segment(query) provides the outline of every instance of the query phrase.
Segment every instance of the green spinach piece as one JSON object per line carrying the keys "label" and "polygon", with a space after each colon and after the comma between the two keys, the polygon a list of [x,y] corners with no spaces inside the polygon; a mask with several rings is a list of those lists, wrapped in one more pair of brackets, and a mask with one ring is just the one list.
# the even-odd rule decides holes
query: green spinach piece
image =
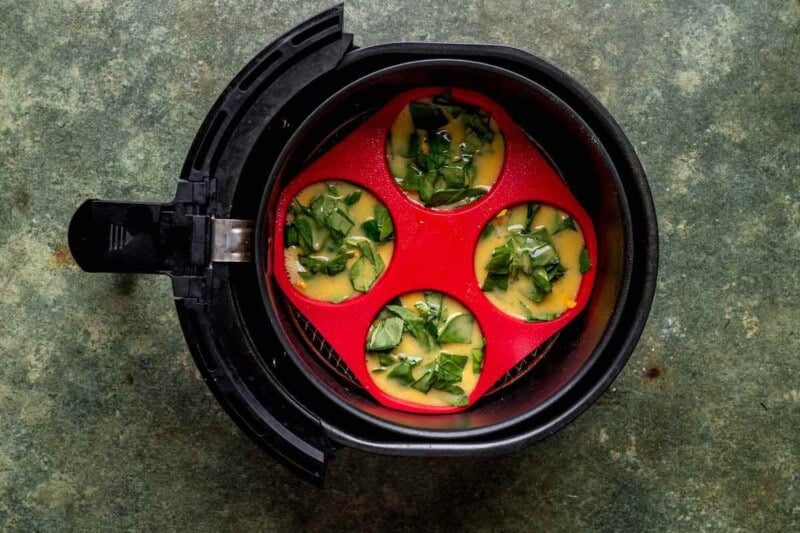
{"label": "green spinach piece", "polygon": [[569,229],[577,231],[577,227],[572,217],[568,216],[561,218],[561,214],[556,214],[556,218],[554,226],[550,232],[552,236],[564,230]]}
{"label": "green spinach piece", "polygon": [[440,390],[445,390],[453,384],[461,381],[464,368],[469,356],[453,354],[442,352],[426,369],[422,376],[411,387],[426,393],[433,388]]}
{"label": "green spinach piece", "polygon": [[508,274],[497,274],[489,273],[486,277],[481,287],[482,291],[489,292],[495,290],[506,291],[508,288]]}
{"label": "green spinach piece", "polygon": [[515,251],[514,245],[512,240],[508,240],[505,244],[497,247],[493,250],[489,261],[484,268],[491,274],[498,274],[507,275],[509,274],[512,261]]}
{"label": "green spinach piece", "polygon": [[298,235],[298,243],[307,251],[318,251],[323,247],[319,243],[315,249],[315,241],[314,237],[315,233],[315,225],[314,221],[309,215],[302,214],[297,216],[294,225],[296,227]]}
{"label": "green spinach piece", "polygon": [[436,326],[413,311],[398,305],[389,305],[385,308],[404,320],[405,328],[418,342],[425,352],[433,350],[436,346]]}
{"label": "green spinach piece", "polygon": [[590,261],[587,248],[584,246],[581,251],[579,257],[579,270],[581,274],[584,274],[590,270],[592,266],[591,261]]}
{"label": "green spinach piece", "polygon": [[386,367],[390,366],[396,362],[397,360],[395,356],[388,352],[377,352],[377,354],[379,361],[382,366]]}
{"label": "green spinach piece", "polygon": [[400,182],[401,186],[406,190],[413,191],[420,191],[422,180],[425,173],[413,162],[409,161],[407,165],[405,174]]}
{"label": "green spinach piece", "polygon": [[438,326],[445,321],[443,301],[443,294],[436,291],[424,291],[424,300],[431,311],[431,316],[435,318],[435,322]]}
{"label": "green spinach piece", "polygon": [[435,130],[447,124],[448,120],[442,109],[437,105],[430,103],[418,101],[413,101],[409,103],[409,108],[415,128],[425,130]]}
{"label": "green spinach piece", "polygon": [[534,313],[521,301],[518,302],[521,307],[526,321],[531,322],[535,322],[550,321],[560,317],[563,313],[544,312],[538,313]]}
{"label": "green spinach piece", "polygon": [[456,397],[450,402],[450,405],[458,407],[466,406],[469,402],[468,397],[465,392],[461,387],[455,385],[451,385],[444,389],[445,391],[451,393]]}
{"label": "green spinach piece", "polygon": [[298,231],[296,227],[293,222],[285,227],[284,238],[284,243],[285,247],[295,246],[299,244],[299,236]]}
{"label": "green spinach piece", "polygon": [[347,234],[354,225],[354,223],[342,209],[337,208],[330,212],[326,220],[326,225],[333,234],[335,234],[338,238],[342,238],[347,235]]}
{"label": "green spinach piece", "polygon": [[415,380],[413,376],[413,369],[420,362],[420,358],[401,356],[401,362],[388,374],[388,378],[396,380],[407,386],[413,384]]}
{"label": "green spinach piece", "polygon": [[375,242],[385,242],[389,240],[393,237],[393,224],[387,208],[380,204],[374,206],[374,218],[368,220],[363,223],[361,227],[367,237]]}
{"label": "green spinach piece", "polygon": [[325,195],[320,195],[313,200],[310,207],[312,217],[317,224],[325,227],[338,239],[344,238],[354,225],[353,221],[349,217],[346,212],[347,207],[344,203],[340,203],[332,197]]}
{"label": "green spinach piece", "polygon": [[347,195],[342,201],[348,206],[352,206],[357,203],[360,199],[362,195],[362,190],[355,190]]}
{"label": "green spinach piece", "polygon": [[335,275],[345,270],[347,265],[347,261],[355,255],[351,250],[347,250],[347,251],[340,253],[335,257],[327,261],[325,273],[330,276]]}
{"label": "green spinach piece", "polygon": [[481,373],[484,359],[484,355],[483,348],[474,348],[471,350],[472,362],[472,367],[473,373],[477,374]]}
{"label": "green spinach piece", "polygon": [[396,316],[378,320],[372,324],[369,331],[366,346],[366,351],[383,351],[390,350],[400,344],[402,337],[404,321]]}
{"label": "green spinach piece", "polygon": [[373,247],[369,241],[361,239],[361,240],[356,241],[356,246],[360,251],[362,255],[362,258],[366,258],[374,268],[378,276],[383,270],[385,266],[381,256]]}
{"label": "green spinach piece", "polygon": [[301,256],[298,257],[299,262],[308,274],[315,275],[321,272],[325,272],[328,260],[325,256]]}
{"label": "green spinach piece", "polygon": [[448,188],[463,188],[466,184],[466,178],[463,166],[453,165],[445,165],[439,172],[444,180]]}
{"label": "green spinach piece", "polygon": [[426,353],[431,351],[437,347],[435,326],[431,327],[432,323],[419,320],[414,321],[407,321],[405,324],[408,331],[418,342],[422,348]]}
{"label": "green spinach piece", "polygon": [[474,326],[474,319],[472,315],[468,313],[461,313],[451,318],[444,327],[438,338],[439,343],[453,343],[470,344]]}
{"label": "green spinach piece", "polygon": [[532,226],[533,220],[539,210],[541,206],[538,204],[532,203],[528,203],[526,213],[526,220],[524,228],[524,232],[530,232]]}
{"label": "green spinach piece", "polygon": [[349,279],[353,288],[357,291],[365,293],[368,292],[373,283],[377,278],[379,273],[374,265],[366,257],[362,256],[351,267],[349,271]]}
{"label": "green spinach piece", "polygon": [[535,303],[539,303],[543,301],[547,294],[547,293],[536,284],[532,284],[529,292],[527,295],[529,299]]}
{"label": "green spinach piece", "polygon": [[534,284],[544,291],[548,293],[552,291],[552,284],[549,276],[547,270],[541,267],[538,267],[533,270],[531,277]]}
{"label": "green spinach piece", "polygon": [[466,199],[474,199],[486,194],[487,189],[482,187],[472,187],[464,189],[443,189],[435,191],[429,196],[427,200],[423,200],[426,206],[431,207],[435,207],[448,204],[454,204]]}
{"label": "green spinach piece", "polygon": [[400,305],[390,305],[392,304],[386,306],[387,309],[402,319],[406,322],[420,321],[420,317],[415,312],[404,307]]}

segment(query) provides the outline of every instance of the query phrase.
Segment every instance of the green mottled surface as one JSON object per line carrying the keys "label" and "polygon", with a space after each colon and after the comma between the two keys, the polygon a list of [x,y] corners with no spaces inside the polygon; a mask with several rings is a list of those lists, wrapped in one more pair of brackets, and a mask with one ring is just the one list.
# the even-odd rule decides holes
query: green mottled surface
{"label": "green mottled surface", "polygon": [[345,20],[361,45],[403,39],[493,42],[517,46],[548,58],[586,83],[618,118],[647,167],[660,219],[662,252],[656,301],[643,340],[612,391],[563,432],[514,456],[484,460],[395,459],[346,450],[330,465],[327,488],[321,492],[296,479],[254,447],[221,412],[196,371],[182,339],[166,279],[84,274],[76,270],[65,248],[66,225],[74,208],[86,197],[157,200],[170,198],[182,161],[203,116],[225,84],[263,44],[330,2],[210,2],[0,1],[0,531],[127,529],[212,531],[242,529],[358,530],[362,529],[605,530],[701,530],[786,531],[800,528],[800,6],[790,2],[520,2],[412,2],[351,2]]}

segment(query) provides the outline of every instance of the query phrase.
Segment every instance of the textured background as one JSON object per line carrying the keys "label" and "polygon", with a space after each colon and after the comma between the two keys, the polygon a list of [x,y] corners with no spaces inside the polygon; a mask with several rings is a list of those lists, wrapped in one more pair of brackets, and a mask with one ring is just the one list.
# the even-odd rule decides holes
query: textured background
{"label": "textured background", "polygon": [[182,340],[167,279],[81,274],[70,259],[65,242],[68,217],[84,198],[168,200],[191,139],[218,93],[255,52],[292,25],[332,4],[324,1],[183,1],[174,3],[91,0],[76,2],[0,0],[0,530],[168,529],[214,531],[246,528],[328,530],[334,529],[673,530],[788,530],[800,527],[800,93],[800,3],[792,2],[475,2],[348,2],[345,23],[361,45],[397,40],[492,42],[516,46],[550,59],[591,88],[619,120],[647,168],[659,215],[662,252],[656,302],[640,345],[613,389],[573,424],[545,442],[506,458],[449,460],[383,458],[345,449],[331,465],[324,492],[298,481],[251,444],[223,414],[200,379]]}

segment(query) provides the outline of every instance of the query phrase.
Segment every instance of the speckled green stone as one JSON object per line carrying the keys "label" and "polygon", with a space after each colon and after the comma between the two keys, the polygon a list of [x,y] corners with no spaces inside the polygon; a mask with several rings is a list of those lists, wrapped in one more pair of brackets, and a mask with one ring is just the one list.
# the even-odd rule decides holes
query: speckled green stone
{"label": "speckled green stone", "polygon": [[265,43],[331,2],[239,0],[161,2],[0,0],[0,531],[113,530],[304,530],[667,531],[787,531],[800,529],[800,49],[800,5],[795,1],[699,2],[623,1],[349,2],[345,22],[361,45],[400,40],[491,42],[519,47],[548,58],[585,83],[610,109],[630,137],[648,171],[659,216],[662,250],[656,302],[642,341],[613,389],[573,424],[550,439],[511,456],[493,459],[396,459],[344,450],[331,466],[324,492],[300,482],[249,442],[219,408],[194,368],[178,326],[167,279],[83,274],[77,270],[66,249],[66,227],[71,213],[85,197],[162,200],[170,197],[186,151],[208,108],[229,80]]}

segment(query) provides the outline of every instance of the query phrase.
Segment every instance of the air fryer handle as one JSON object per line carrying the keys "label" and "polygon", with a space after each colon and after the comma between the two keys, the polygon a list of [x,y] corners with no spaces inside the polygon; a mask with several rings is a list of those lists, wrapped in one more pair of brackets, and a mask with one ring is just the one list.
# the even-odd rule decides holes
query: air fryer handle
{"label": "air fryer handle", "polygon": [[165,204],[153,203],[139,203],[96,200],[86,200],[72,216],[68,232],[68,240],[71,253],[78,264],[84,270],[90,272],[147,273],[159,273],[163,264],[160,235],[161,231],[161,212]]}

